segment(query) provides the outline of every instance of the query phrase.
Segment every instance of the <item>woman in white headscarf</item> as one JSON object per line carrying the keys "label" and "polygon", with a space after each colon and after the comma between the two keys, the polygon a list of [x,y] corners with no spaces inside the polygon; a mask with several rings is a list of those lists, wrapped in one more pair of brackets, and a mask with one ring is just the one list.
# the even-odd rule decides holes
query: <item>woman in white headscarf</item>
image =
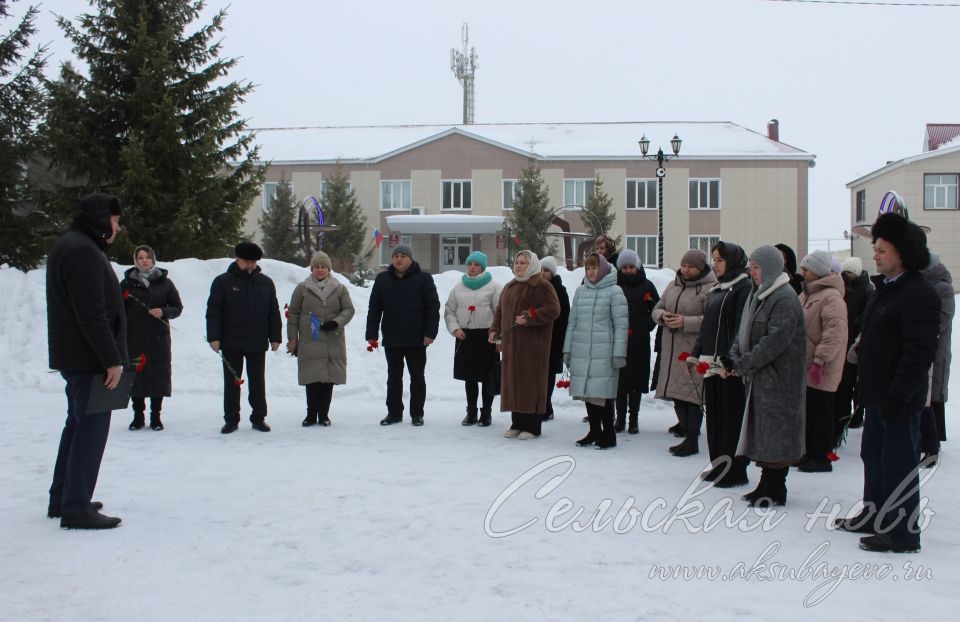
{"label": "woman in white headscarf", "polygon": [[540,436],[542,417],[547,409],[547,380],[553,321],[560,315],[560,305],[553,286],[541,277],[541,264],[536,254],[526,249],[515,256],[513,268],[515,278],[504,286],[489,332],[490,343],[499,341],[503,356],[502,363],[500,411],[512,413],[512,425],[503,435],[508,438],[531,439]]}

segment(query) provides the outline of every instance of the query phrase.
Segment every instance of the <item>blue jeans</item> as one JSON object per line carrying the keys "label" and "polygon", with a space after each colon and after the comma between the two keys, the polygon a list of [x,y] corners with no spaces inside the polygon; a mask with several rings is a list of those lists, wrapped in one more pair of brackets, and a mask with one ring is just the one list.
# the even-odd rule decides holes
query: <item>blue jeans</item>
{"label": "blue jeans", "polygon": [[909,413],[899,419],[888,419],[883,417],[879,409],[867,408],[863,430],[861,455],[864,465],[864,500],[868,511],[877,512],[874,525],[879,533],[887,533],[896,543],[919,544],[920,536],[915,514],[919,505],[919,483],[918,468],[920,453],[919,411]]}
{"label": "blue jeans", "polygon": [[101,462],[109,432],[111,412],[85,414],[94,376],[92,373],[60,372],[66,382],[67,416],[61,436],[50,492],[50,503],[59,503],[64,516],[82,514],[91,511],[90,503],[96,486]]}

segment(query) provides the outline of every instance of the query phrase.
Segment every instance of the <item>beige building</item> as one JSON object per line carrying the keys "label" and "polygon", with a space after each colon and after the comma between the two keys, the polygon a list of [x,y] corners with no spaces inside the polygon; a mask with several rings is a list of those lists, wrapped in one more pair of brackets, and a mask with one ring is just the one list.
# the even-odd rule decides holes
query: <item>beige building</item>
{"label": "beige building", "polygon": [[[816,156],[778,141],[778,124],[772,120],[765,135],[728,122],[515,124],[301,128],[257,130],[257,141],[270,164],[262,196],[250,206],[244,230],[258,238],[257,221],[270,201],[282,175],[291,180],[296,197],[320,196],[323,182],[340,162],[366,215],[372,240],[374,228],[385,236],[379,252],[380,265],[388,263],[391,247],[401,242],[412,244],[417,261],[430,272],[463,268],[463,262],[472,249],[486,252],[492,265],[505,264],[515,249],[505,228],[517,179],[532,160],[539,168],[549,190],[559,257],[571,263],[585,235],[580,210],[598,174],[612,200],[616,219],[612,234],[621,236],[621,247],[637,250],[646,265],[656,266],[658,246],[658,183],[663,182],[663,264],[676,268],[683,253],[692,246],[707,249],[720,238],[737,242],[749,250],[766,243],[788,243],[803,257],[807,249],[808,175]],[[670,141],[675,134],[683,140],[679,156],[664,163],[665,176],[658,180],[656,160],[642,158],[637,141],[647,136],[652,156],[660,146],[672,157]]]}
{"label": "beige building", "polygon": [[[940,256],[942,262],[952,274],[960,274],[960,245],[956,244],[960,236],[960,205],[958,201],[958,181],[960,177],[960,125],[930,124],[926,129],[923,152],[891,163],[847,184],[851,197],[850,213],[852,230],[858,225],[870,225],[875,221],[882,198],[889,191],[896,191],[907,204],[910,220],[929,228],[927,235],[929,248]],[[865,269],[872,274],[876,274],[871,238],[854,235],[852,242],[852,253],[861,258]]]}

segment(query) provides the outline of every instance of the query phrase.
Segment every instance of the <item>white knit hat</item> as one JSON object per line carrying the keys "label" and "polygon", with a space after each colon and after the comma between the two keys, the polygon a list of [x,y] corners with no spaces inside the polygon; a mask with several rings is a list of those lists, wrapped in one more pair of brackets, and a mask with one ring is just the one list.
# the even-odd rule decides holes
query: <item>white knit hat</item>
{"label": "white knit hat", "polygon": [[847,272],[857,276],[861,275],[863,268],[861,259],[855,256],[851,256],[843,260],[841,263],[842,272]]}

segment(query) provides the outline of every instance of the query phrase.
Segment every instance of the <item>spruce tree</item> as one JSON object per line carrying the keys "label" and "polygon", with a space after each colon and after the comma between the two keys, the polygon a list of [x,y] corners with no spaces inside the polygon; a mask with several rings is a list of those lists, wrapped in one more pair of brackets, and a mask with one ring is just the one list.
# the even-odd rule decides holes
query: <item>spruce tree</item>
{"label": "spruce tree", "polygon": [[149,243],[165,261],[188,256],[203,258],[223,256],[241,236],[246,211],[262,185],[263,171],[253,137],[234,108],[252,91],[252,84],[227,80],[237,60],[220,58],[220,38],[226,12],[220,11],[208,22],[189,32],[204,5],[200,0],[91,0],[93,13],[80,16],[75,24],[62,17],[57,21],[73,45],[74,51],[87,70],[82,73],[67,62],[62,68],[59,79],[50,85],[50,110],[44,128],[48,157],[61,182],[45,201],[51,210],[66,213],[82,195],[98,189],[116,194],[125,206],[121,235],[110,251],[126,261],[136,244]]}
{"label": "spruce tree", "polygon": [[338,229],[324,233],[322,250],[330,255],[335,271],[348,273],[353,272],[358,264],[366,235],[367,220],[352,188],[348,176],[338,162],[332,176],[324,182],[320,201],[326,224],[335,225]]}
{"label": "spruce tree", "polygon": [[277,186],[277,191],[269,210],[265,211],[259,222],[262,234],[263,251],[265,257],[296,264],[302,264],[304,258],[298,243],[298,236],[294,226],[299,208],[299,202],[294,195],[291,182],[283,176]]}
{"label": "spruce tree", "polygon": [[36,267],[46,252],[50,227],[44,214],[36,210],[33,201],[33,186],[27,172],[38,145],[36,126],[44,106],[44,94],[42,85],[46,49],[42,47],[29,51],[30,39],[36,33],[35,20],[39,10],[31,5],[21,18],[8,27],[8,19],[12,17],[10,1],[0,0],[0,105],[0,264],[7,263],[14,267],[26,270]]}
{"label": "spruce tree", "polygon": [[519,188],[513,202],[513,209],[509,217],[510,237],[508,241],[513,251],[511,255],[520,250],[531,250],[540,257],[556,253],[556,245],[547,237],[547,231],[552,222],[553,215],[549,207],[549,192],[543,179],[539,168],[532,162],[524,169],[518,182]]}
{"label": "spruce tree", "polygon": [[612,210],[613,199],[603,190],[601,178],[597,175],[594,181],[593,190],[587,198],[586,205],[582,212],[582,218],[587,234],[594,239],[602,235],[608,235],[615,221],[615,215]]}

